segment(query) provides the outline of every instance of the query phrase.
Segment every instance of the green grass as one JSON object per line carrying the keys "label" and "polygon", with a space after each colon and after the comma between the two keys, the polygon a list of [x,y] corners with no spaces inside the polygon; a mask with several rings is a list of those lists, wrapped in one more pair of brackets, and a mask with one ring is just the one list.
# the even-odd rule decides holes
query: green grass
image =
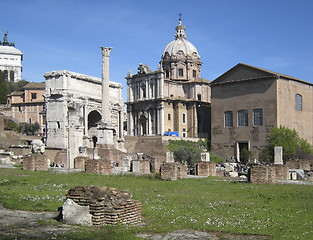
{"label": "green grass", "polygon": [[14,209],[49,211],[56,211],[58,207],[62,205],[65,199],[65,195],[71,187],[82,185],[92,185],[112,187],[130,192],[133,198],[142,202],[143,215],[146,225],[142,227],[131,227],[126,229],[120,226],[114,227],[106,227],[96,230],[83,231],[75,233],[76,239],[86,239],[104,235],[108,237],[103,239],[132,239],[137,232],[164,233],[180,229],[191,229],[207,231],[218,231],[232,233],[269,235],[276,239],[312,239],[313,233],[313,186],[285,185],[264,184],[262,185],[224,181],[216,178],[188,179],[176,181],[162,181],[145,177],[123,176],[106,176],[80,173],[66,174],[58,174],[50,172],[30,172],[17,169],[0,169],[0,202],[6,207]]}

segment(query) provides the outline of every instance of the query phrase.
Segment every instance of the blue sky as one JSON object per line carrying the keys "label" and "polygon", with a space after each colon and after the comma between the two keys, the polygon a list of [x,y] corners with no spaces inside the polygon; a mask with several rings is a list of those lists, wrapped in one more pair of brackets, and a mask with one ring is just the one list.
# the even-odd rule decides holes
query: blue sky
{"label": "blue sky", "polygon": [[186,27],[187,39],[196,46],[203,62],[201,76],[211,81],[225,72],[240,62],[288,75],[313,83],[313,1],[309,0],[205,0],[192,1],[186,0],[131,1],[85,0],[16,0],[12,1],[1,1],[0,28],[1,41],[3,37],[2,31],[9,31],[8,40],[24,53],[22,78],[28,81],[40,82],[44,80],[43,73],[56,70],[68,70],[101,78],[101,46],[114,48],[111,53],[110,62],[110,80],[124,84],[123,97],[126,101],[126,82],[125,77],[130,69],[135,74],[139,63],[147,64],[151,70],[156,70],[166,45],[174,39],[175,27],[178,23],[178,14],[182,12],[182,22]]}

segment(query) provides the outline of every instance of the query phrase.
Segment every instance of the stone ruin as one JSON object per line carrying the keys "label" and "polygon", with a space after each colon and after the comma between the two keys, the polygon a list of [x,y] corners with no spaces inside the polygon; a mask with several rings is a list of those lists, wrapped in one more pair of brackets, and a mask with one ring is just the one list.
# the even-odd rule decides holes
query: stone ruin
{"label": "stone ruin", "polygon": [[121,224],[138,224],[142,222],[141,204],[138,200],[133,200],[131,195],[127,192],[118,190],[114,188],[90,186],[79,186],[69,190],[68,194],[66,194],[67,199],[62,208],[63,221],[67,223],[74,224],[91,225],[96,226]]}
{"label": "stone ruin", "polygon": [[200,176],[216,176],[216,164],[213,162],[199,162],[195,164],[195,175]]}
{"label": "stone ruin", "polygon": [[45,154],[44,156],[45,151],[45,147],[44,143],[41,140],[37,139],[33,139],[31,145],[31,154],[26,156],[23,160],[23,170],[28,170],[32,171],[37,170],[48,170],[49,162],[48,158]]}
{"label": "stone ruin", "polygon": [[262,184],[263,183],[275,183],[277,179],[284,180],[288,180],[289,178],[289,170],[288,166],[284,165],[251,165],[248,172],[248,181],[252,183]]}
{"label": "stone ruin", "polygon": [[161,171],[160,169],[161,174],[161,178],[164,180],[177,180],[187,178],[187,166],[179,162],[176,162],[172,163],[163,163],[161,166]]}

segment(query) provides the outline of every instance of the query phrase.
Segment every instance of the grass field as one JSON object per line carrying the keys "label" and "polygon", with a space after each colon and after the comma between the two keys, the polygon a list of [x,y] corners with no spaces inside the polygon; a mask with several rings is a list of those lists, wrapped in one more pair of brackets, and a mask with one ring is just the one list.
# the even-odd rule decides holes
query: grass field
{"label": "grass field", "polygon": [[[164,181],[146,177],[124,176],[106,176],[82,173],[60,174],[49,172],[31,172],[18,169],[0,169],[0,203],[9,208],[13,209],[47,211],[56,211],[64,202],[66,194],[70,187],[91,185],[112,187],[130,192],[133,198],[142,202],[143,215],[146,225],[142,227],[135,227],[125,228],[120,226],[114,227],[106,227],[93,231],[83,231],[85,239],[92,238],[105,232],[107,239],[132,239],[138,232],[164,233],[180,229],[191,229],[207,231],[217,231],[233,233],[269,235],[276,239],[313,239],[313,186],[297,185],[282,185],[266,184],[260,185],[227,181],[220,178],[187,179],[175,181]],[[76,233],[78,239],[80,233]]]}

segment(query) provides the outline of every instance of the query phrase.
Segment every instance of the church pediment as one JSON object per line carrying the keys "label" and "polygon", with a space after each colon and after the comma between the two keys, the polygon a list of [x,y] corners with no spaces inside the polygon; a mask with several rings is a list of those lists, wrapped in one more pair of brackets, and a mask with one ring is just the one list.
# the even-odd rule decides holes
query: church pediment
{"label": "church pediment", "polygon": [[277,75],[276,73],[263,69],[255,67],[241,63],[240,63],[223,74],[212,82],[211,85],[240,81],[245,80],[261,79],[262,78],[276,77]]}

